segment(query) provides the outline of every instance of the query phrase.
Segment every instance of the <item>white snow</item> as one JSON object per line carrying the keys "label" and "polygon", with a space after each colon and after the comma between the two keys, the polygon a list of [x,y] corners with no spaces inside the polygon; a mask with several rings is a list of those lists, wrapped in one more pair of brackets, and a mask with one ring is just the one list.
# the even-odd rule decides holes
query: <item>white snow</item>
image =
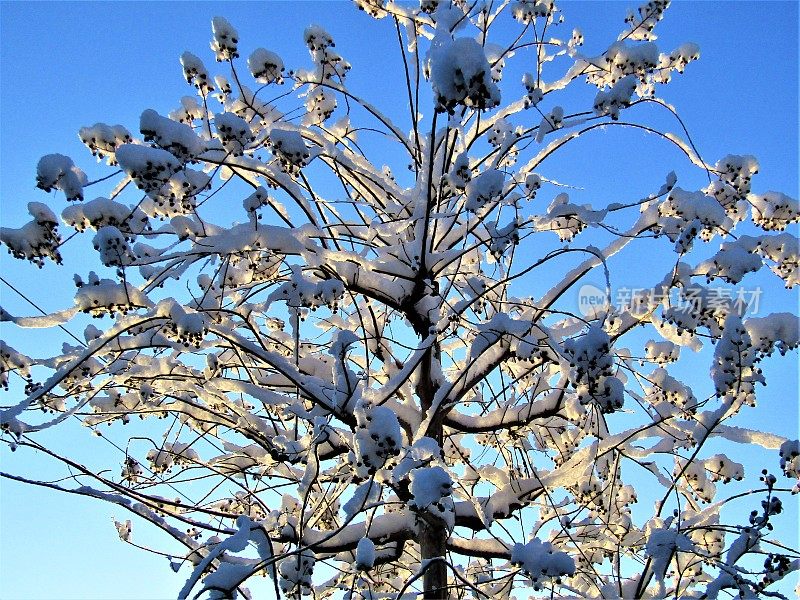
{"label": "white snow", "polygon": [[359,540],[356,551],[356,567],[363,570],[368,570],[372,568],[375,562],[375,544],[370,538],[366,537]]}
{"label": "white snow", "polygon": [[373,406],[363,401],[356,403],[355,412],[358,427],[354,439],[355,445],[356,471],[362,478],[374,473],[383,467],[388,458],[399,455],[403,442],[399,421],[397,417],[391,409],[386,406]]}
{"label": "white snow", "polygon": [[99,229],[93,239],[93,246],[99,252],[101,262],[107,266],[124,266],[132,264],[135,260],[135,256],[128,245],[127,241],[125,237],[118,228],[112,225],[106,225]]}
{"label": "white snow", "polygon": [[537,129],[536,142],[541,143],[546,135],[561,128],[563,124],[564,114],[564,109],[560,106],[556,106],[548,113],[543,115]]}
{"label": "white snow", "polygon": [[47,192],[56,189],[62,190],[68,200],[83,200],[83,187],[88,181],[84,172],[75,165],[70,157],[60,154],[49,154],[40,159],[37,166],[37,187]]}
{"label": "white snow", "polygon": [[30,375],[29,367],[34,363],[31,358],[19,352],[2,340],[0,340],[0,387],[7,390],[9,389],[9,384],[8,377],[10,373],[15,372],[27,379]]}
{"label": "white snow", "polygon": [[800,479],[800,441],[796,440],[787,440],[781,444],[779,450],[780,462],[780,466],[786,477],[792,477]]}
{"label": "white snow", "polygon": [[551,543],[535,537],[525,544],[518,543],[514,544],[511,554],[511,564],[522,568],[531,580],[535,590],[541,590],[548,580],[554,579],[574,574],[576,569],[575,561],[567,553],[554,549]]}
{"label": "white snow", "polygon": [[440,36],[433,43],[428,59],[428,67],[438,111],[453,113],[456,106],[461,105],[477,109],[493,108],[500,103],[500,91],[492,77],[491,70],[483,48],[473,38],[458,38],[453,40]]}
{"label": "white snow", "polygon": [[334,45],[333,39],[327,31],[318,25],[311,25],[304,30],[303,38],[311,51],[324,50]]}
{"label": "white snow", "polygon": [[756,354],[747,331],[736,314],[731,314],[725,321],[722,337],[717,343],[714,354],[714,361],[711,368],[711,375],[715,385],[717,396],[722,397],[732,392],[749,403],[753,402],[756,382],[765,383],[764,378],[760,370],[755,368]]}
{"label": "white snow", "polygon": [[156,472],[164,472],[169,470],[176,464],[181,465],[181,464],[190,466],[198,463],[200,459],[198,453],[186,443],[181,443],[177,442],[173,443],[165,442],[161,449],[152,449],[148,451],[147,458],[151,468]]}
{"label": "white snow", "polygon": [[622,40],[611,45],[605,54],[606,68],[610,69],[612,84],[627,75],[632,74],[640,77],[649,70],[655,68],[659,63],[659,54],[657,46],[651,42],[647,42],[640,44],[630,45]]}
{"label": "white snow", "polygon": [[596,211],[588,204],[577,205],[569,201],[569,194],[561,193],[556,196],[548,207],[546,215],[537,216],[533,219],[538,230],[550,230],[556,233],[561,241],[570,241],[588,226],[602,222],[606,215],[606,210]]}
{"label": "white snow", "polygon": [[86,285],[79,279],[80,284],[74,300],[76,307],[83,312],[101,315],[106,313],[119,311],[124,313],[136,308],[152,307],[152,303],[139,289],[129,284],[124,285],[109,279],[100,279],[92,272]]}
{"label": "white snow", "polygon": [[570,363],[570,380],[577,393],[581,403],[596,402],[603,412],[613,412],[622,407],[624,400],[624,386],[621,380],[612,375],[614,362],[610,352],[611,348],[610,337],[600,326],[592,325],[584,335],[564,340],[564,354]]}
{"label": "white snow", "polygon": [[381,485],[372,480],[370,480],[359,485],[351,497],[342,507],[347,521],[351,520],[356,514],[369,508],[378,500],[381,494]]}
{"label": "white snow", "polygon": [[226,112],[215,115],[214,122],[217,132],[217,136],[221,141],[226,150],[234,156],[241,156],[244,152],[245,148],[254,140],[254,136],[248,123],[236,114]]}
{"label": "white snow", "polygon": [[177,122],[158,114],[155,110],[149,109],[142,112],[140,119],[140,129],[145,141],[154,141],[161,148],[168,151],[173,155],[179,158],[186,159],[192,158],[202,152],[204,148],[204,144],[189,125]]}
{"label": "white snow", "polygon": [[[188,548],[169,563],[195,565],[180,597],[234,597],[247,577],[270,574],[284,596],[393,595],[434,560],[415,548],[425,527],[435,524],[446,537],[455,573],[488,599],[523,594],[625,597],[693,595],[745,586],[759,535],[746,534],[719,509],[750,485],[731,445],[753,445],[795,482],[800,476],[799,442],[726,423],[748,420],[767,357],[800,347],[800,319],[792,311],[751,317],[734,295],[776,273],[789,287],[800,282],[797,201],[779,192],[752,190],[759,165],[753,157],[729,155],[709,165],[682,135],[619,125],[622,110],[636,126],[648,111],[680,128],[675,109],[653,94],[700,53],[693,43],[662,53],[652,41],[667,0],[649,0],[628,18],[615,44],[587,39],[602,55],[585,56],[582,32],[560,26],[560,9],[553,0],[356,2],[397,36],[402,54],[369,56],[380,67],[398,66],[402,101],[410,84],[409,114],[384,113],[359,95],[398,100],[375,82],[354,78],[328,31],[313,25],[303,33],[312,65],[290,70],[275,52],[240,42],[236,28],[219,16],[212,23],[216,75],[190,51],[180,57],[189,96],[141,113],[139,140],[122,126],[99,123],[80,129],[81,142],[101,161],[93,187],[106,196],[68,204],[60,194],[27,206],[31,221],[0,228],[0,240],[14,256],[36,263],[61,262],[58,215],[73,230],[67,248],[94,242],[101,271],[77,268],[75,307],[43,316],[19,317],[0,310],[4,327],[66,327],[83,338],[37,360],[0,341],[0,383],[20,397],[0,417],[10,443],[75,416],[98,435],[120,437],[146,419],[108,475],[121,483],[118,496],[80,488],[78,492],[121,503],[163,528]],[[610,131],[649,135],[698,169],[701,182],[673,173],[632,194],[581,189],[582,181],[559,174],[554,158]],[[63,190],[67,200],[82,200],[87,179],[69,157],[54,153],[39,161],[37,183],[43,191]],[[199,508],[162,497],[135,505],[122,496],[156,493],[156,483],[188,482],[211,490]],[[502,18],[523,35],[500,40],[484,31]],[[575,311],[586,289],[607,298],[598,311]],[[693,370],[709,374],[718,398],[693,386]],[[612,290],[637,284],[629,305],[612,305]],[[652,273],[647,248],[675,255]],[[506,85],[513,101],[501,106],[500,81],[510,73],[523,78]],[[412,87],[425,76],[434,93],[417,95]],[[115,522],[120,538],[130,542],[130,522]],[[572,82],[592,84],[584,93],[562,93]],[[645,265],[635,273],[623,272],[630,256]],[[679,590],[670,587],[672,567],[681,573]],[[375,164],[369,153],[396,148]],[[269,86],[292,80],[282,93]]]}
{"label": "white snow", "polygon": [[739,283],[746,274],[758,271],[763,263],[761,257],[754,253],[753,248],[747,248],[742,243],[732,242],[733,243],[722,244],[720,250],[710,259],[699,264],[696,270],[698,274],[705,274],[709,282],[716,277],[732,283]]}
{"label": "white snow", "polygon": [[487,170],[472,178],[466,185],[465,191],[466,197],[465,210],[472,212],[476,212],[483,207],[496,199],[502,194],[505,180],[504,174],[498,170]]}
{"label": "white snow", "polygon": [[274,83],[283,84],[283,73],[285,69],[282,59],[275,53],[263,48],[258,48],[251,53],[248,59],[247,63],[251,74],[259,83],[266,84]]}
{"label": "white snow", "polygon": [[204,64],[201,59],[191,52],[186,51],[181,54],[180,60],[186,81],[194,86],[199,90],[204,93],[214,90],[213,86],[209,80],[209,74]]}
{"label": "white snow", "polygon": [[440,466],[420,468],[412,470],[410,474],[411,480],[410,490],[413,497],[412,501],[414,506],[421,510],[427,508],[431,505],[438,502],[443,498],[448,497],[452,494],[453,482],[448,473]]}
{"label": "white snow", "polygon": [[269,133],[269,137],[273,153],[288,172],[295,172],[307,164],[310,154],[299,131],[277,127],[273,127]]}
{"label": "white snow", "polygon": [[629,75],[624,77],[612,85],[608,91],[600,91],[595,98],[594,105],[595,112],[599,115],[608,115],[614,120],[619,119],[620,110],[630,105],[633,94],[637,88],[638,80],[635,75]]}
{"label": "white snow", "polygon": [[306,595],[310,593],[312,582],[312,576],[316,560],[313,551],[307,548],[299,551],[298,553],[290,555],[279,563],[280,585],[281,590],[288,598],[297,595]]}
{"label": "white snow", "polygon": [[654,340],[650,340],[645,344],[646,358],[660,365],[677,361],[680,355],[680,346],[668,340],[658,341]]}
{"label": "white snow", "polygon": [[732,460],[724,454],[716,454],[703,461],[704,468],[710,473],[712,482],[722,481],[724,483],[728,483],[733,480],[740,481],[744,478],[744,466]]}
{"label": "white snow", "polygon": [[773,313],[764,317],[752,317],[745,320],[744,325],[746,331],[755,350],[762,355],[770,355],[776,348],[782,356],[788,351],[798,347],[800,343],[800,318],[795,313],[783,313]]}
{"label": "white snow", "polygon": [[513,17],[522,23],[534,23],[537,18],[546,19],[548,24],[552,22],[554,14],[559,10],[553,0],[515,0],[511,6]]}
{"label": "white snow", "polygon": [[158,189],[169,180],[170,176],[180,169],[180,163],[174,155],[165,150],[137,144],[126,144],[119,147],[116,153],[116,158],[120,165],[135,182],[138,187],[146,192]]}
{"label": "white snow", "polygon": [[638,16],[631,11],[629,11],[625,21],[630,27],[627,31],[623,31],[620,35],[620,39],[626,38],[633,40],[649,40],[656,39],[656,35],[652,32],[656,25],[663,17],[663,15],[669,4],[669,0],[649,0],[638,7]]}
{"label": "white snow", "polygon": [[800,205],[797,200],[779,192],[768,192],[762,195],[748,194],[747,199],[751,207],[752,218],[755,223],[767,231],[772,230],[784,231],[790,223],[794,223],[800,221]]}
{"label": "white snow", "polygon": [[0,227],[0,244],[6,245],[10,254],[17,258],[29,260],[41,269],[44,265],[45,258],[49,258],[58,264],[62,263],[59,248],[61,240],[57,230],[57,217],[47,205],[36,202],[32,202],[27,205],[28,212],[34,219],[19,228]]}
{"label": "white snow", "polygon": [[684,535],[673,529],[665,528],[659,528],[651,531],[648,537],[646,547],[646,551],[648,555],[652,560],[652,570],[657,580],[663,582],[668,566],[673,559],[676,552],[682,551],[687,552],[693,550],[693,545],[689,539]]}
{"label": "white snow", "polygon": [[116,165],[115,154],[117,147],[127,143],[131,143],[133,139],[129,131],[121,125],[110,126],[103,123],[97,123],[89,127],[82,127],[79,131],[79,136],[81,140],[91,151],[93,156],[96,156],[99,162],[105,157],[108,165]]}
{"label": "white snow", "polygon": [[121,540],[126,542],[130,540],[132,529],[132,524],[130,518],[124,522],[122,522],[115,520],[114,521],[115,526],[118,532],[118,534]]}
{"label": "white snow", "polygon": [[238,51],[238,32],[224,17],[216,16],[212,18],[212,28],[213,38],[210,47],[214,51],[216,60],[219,62],[230,60],[239,56]]}
{"label": "white snow", "polygon": [[61,218],[68,225],[82,231],[89,227],[98,229],[106,225],[125,228],[134,233],[141,233],[148,225],[148,218],[140,211],[104,197],[98,197],[93,200],[68,206],[62,211]]}

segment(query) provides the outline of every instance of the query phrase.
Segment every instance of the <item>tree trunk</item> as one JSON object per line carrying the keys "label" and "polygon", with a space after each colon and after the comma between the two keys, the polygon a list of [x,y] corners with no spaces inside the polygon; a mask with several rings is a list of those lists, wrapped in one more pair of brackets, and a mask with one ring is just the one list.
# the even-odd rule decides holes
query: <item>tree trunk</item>
{"label": "tree trunk", "polygon": [[[446,553],[446,542],[449,535],[444,521],[428,512],[420,514],[419,533],[420,552],[422,561],[428,561],[438,558],[442,558],[427,565],[423,578],[424,600],[444,600],[448,599],[447,572],[447,567],[444,561]],[[431,362],[440,359],[440,351],[437,343],[428,352],[422,362],[420,375],[416,390],[419,397],[423,415],[431,409],[434,396],[438,387],[433,380]],[[432,417],[428,435],[437,441],[441,447],[443,442],[442,419],[439,415]]]}
{"label": "tree trunk", "polygon": [[424,600],[444,600],[448,599],[447,586],[447,567],[444,561],[446,550],[447,531],[444,522],[427,512],[420,521],[419,534],[420,551],[422,560],[429,560],[440,556],[443,560],[437,560],[428,565],[424,573],[423,584],[424,592],[423,596]]}

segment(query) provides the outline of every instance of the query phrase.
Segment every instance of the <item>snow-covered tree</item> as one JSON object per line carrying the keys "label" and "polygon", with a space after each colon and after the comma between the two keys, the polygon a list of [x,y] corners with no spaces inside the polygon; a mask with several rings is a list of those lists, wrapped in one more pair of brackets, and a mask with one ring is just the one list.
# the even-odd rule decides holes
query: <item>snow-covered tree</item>
{"label": "snow-covered tree", "polygon": [[[187,51],[179,59],[193,93],[167,114],[145,109],[136,128],[99,123],[80,129],[82,143],[110,168],[109,177],[91,182],[72,158],[56,153],[41,158],[35,175],[38,188],[63,192],[29,204],[30,222],[0,231],[0,241],[16,258],[61,264],[62,229],[74,230],[87,246],[72,307],[46,316],[20,316],[0,311],[4,327],[82,327],[85,334],[42,358],[29,357],[0,341],[0,380],[12,397],[0,414],[3,441],[12,449],[35,449],[70,468],[70,479],[56,483],[39,481],[20,457],[6,476],[114,503],[168,533],[184,550],[170,550],[174,570],[190,565],[181,598],[247,595],[248,579],[263,575],[275,596],[367,598],[508,598],[516,590],[568,597],[717,597],[723,591],[749,598],[773,591],[788,573],[800,569],[800,555],[773,531],[783,492],[798,491],[799,442],[730,423],[754,409],[764,359],[798,347],[798,317],[788,312],[754,318],[735,292],[746,276],[767,267],[790,288],[798,282],[798,201],[778,192],[750,190],[759,165],[753,156],[727,156],[707,163],[659,89],[700,55],[695,44],[659,49],[654,32],[669,2],[652,0],[630,14],[617,38],[599,56],[583,53],[581,31],[568,29],[552,0],[401,3],[357,0],[382,34],[396,35],[402,62],[394,94],[380,99],[347,86],[351,63],[321,26],[304,31],[312,66],[290,70],[275,52],[247,45],[226,18],[213,19],[211,44],[217,69]],[[593,204],[548,173],[548,161],[579,139],[612,128],[652,134],[647,144],[671,145],[686,163],[664,167],[662,186],[628,197],[626,188],[599,191]],[[39,432],[75,418],[123,451],[100,471],[40,442]],[[620,305],[611,295],[617,270],[632,254],[653,256],[649,285]],[[759,445],[765,471],[752,473],[728,455],[736,444]],[[688,166],[706,176],[704,185],[681,187],[674,171]],[[588,310],[575,301],[579,287],[599,283]],[[679,365],[704,362],[702,374],[688,381]],[[135,540],[131,520],[115,522],[121,540]],[[651,115],[668,118],[680,134],[647,123]]]}

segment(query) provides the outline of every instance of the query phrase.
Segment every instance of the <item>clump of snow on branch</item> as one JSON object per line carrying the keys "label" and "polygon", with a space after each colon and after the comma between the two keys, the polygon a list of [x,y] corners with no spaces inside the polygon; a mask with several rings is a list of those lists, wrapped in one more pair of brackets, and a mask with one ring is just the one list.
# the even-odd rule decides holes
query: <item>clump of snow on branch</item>
{"label": "clump of snow on branch", "polygon": [[217,16],[212,19],[212,29],[213,37],[210,48],[214,51],[216,60],[220,62],[233,59],[239,56],[238,51],[238,31],[223,17]]}
{"label": "clump of snow on branch", "polygon": [[551,543],[535,537],[525,544],[517,543],[512,547],[511,560],[512,565],[519,566],[530,580],[535,590],[542,590],[552,580],[560,580],[560,578],[574,574],[576,568],[574,560],[567,553],[554,549]]}
{"label": "clump of snow on branch", "polygon": [[112,166],[117,164],[115,157],[116,150],[120,145],[131,143],[133,138],[129,131],[123,125],[118,125],[110,126],[103,123],[97,123],[93,126],[81,127],[79,131],[79,136],[81,140],[90,150],[93,156],[96,156],[99,161],[105,158],[108,165]]}
{"label": "clump of snow on branch", "polygon": [[473,38],[457,38],[453,40],[446,38],[436,38],[430,52],[428,70],[437,103],[437,110],[452,113],[458,105],[481,109],[492,108],[500,104],[500,90],[492,79],[490,67],[483,48]]}
{"label": "clump of snow on branch", "polygon": [[37,187],[46,192],[56,189],[63,191],[68,200],[83,200],[83,187],[88,181],[83,171],[75,165],[72,159],[64,155],[58,154],[50,154],[41,158],[37,166],[37,172],[36,179]]}
{"label": "clump of snow on branch", "polygon": [[275,53],[263,48],[258,48],[253,51],[248,59],[248,67],[252,75],[259,83],[266,84],[272,83],[283,84],[283,74],[285,70],[284,64],[281,58]]}
{"label": "clump of snow on branch", "polygon": [[29,260],[40,268],[44,267],[44,261],[49,258],[58,264],[62,261],[59,249],[61,239],[57,229],[58,221],[52,210],[44,203],[32,202],[28,204],[28,212],[34,219],[20,228],[0,227],[0,242],[8,248],[8,252],[16,258]]}
{"label": "clump of snow on branch", "polygon": [[280,584],[281,591],[288,597],[311,594],[312,588],[312,578],[315,562],[315,557],[313,552],[308,549],[304,549],[279,562]]}
{"label": "clump of snow on branch", "polygon": [[382,468],[388,459],[398,455],[402,446],[402,436],[397,416],[386,406],[371,406],[362,401],[355,406],[355,414],[357,421],[357,430],[354,437],[355,447],[355,462],[356,472],[362,477],[375,474],[378,469]]}

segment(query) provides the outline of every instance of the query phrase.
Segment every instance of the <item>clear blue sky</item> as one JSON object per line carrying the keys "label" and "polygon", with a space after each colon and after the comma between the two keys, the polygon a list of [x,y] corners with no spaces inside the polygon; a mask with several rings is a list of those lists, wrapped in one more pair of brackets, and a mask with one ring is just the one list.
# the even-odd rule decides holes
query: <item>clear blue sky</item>
{"label": "clear blue sky", "polygon": [[[406,114],[398,95],[387,95],[380,86],[384,56],[397,56],[392,30],[373,21],[344,2],[191,3],[187,2],[1,2],[0,9],[0,219],[4,226],[19,226],[25,218],[27,201],[46,201],[47,195],[35,189],[35,164],[44,153],[68,153],[91,177],[104,172],[77,139],[78,128],[95,122],[120,123],[136,132],[140,111],[151,107],[164,114],[176,107],[181,96],[193,94],[181,76],[178,56],[186,49],[202,56],[210,68],[214,60],[208,47],[211,16],[224,15],[239,29],[243,57],[260,45],[280,53],[289,66],[309,65],[301,30],[314,21],[326,27],[337,41],[337,49],[354,65],[349,84],[380,107],[396,102],[399,114]],[[730,152],[757,155],[762,169],[754,184],[755,191],[780,190],[798,197],[798,88],[798,2],[674,2],[660,30],[664,50],[689,40],[699,43],[703,57],[661,92],[679,110],[703,156],[712,161]],[[170,575],[166,559],[143,553],[118,541],[110,516],[130,518],[121,511],[89,500],[1,481],[0,486],[0,596],[4,598],[174,598],[186,574]],[[587,39],[587,51],[601,52],[613,39],[631,2],[560,2],[567,19],[564,29],[581,26]],[[0,271],[48,311],[70,305],[73,270],[19,268],[3,250]],[[659,179],[674,166],[668,162],[653,175],[645,171],[655,163],[681,160],[677,155],[650,142],[639,152],[619,157],[626,165],[616,176],[600,163],[581,165],[587,188],[595,189],[643,180]],[[754,421],[785,435],[797,435],[797,365],[765,371],[770,381],[761,406],[776,406]],[[786,310],[797,310],[797,297],[770,286],[765,303]],[[26,460],[46,474],[44,462],[9,454],[3,447],[0,457],[3,471],[25,471],[16,461]],[[54,435],[52,443],[72,446],[80,455],[84,431],[77,428]],[[0,302],[13,313],[32,313],[5,285],[0,290]],[[19,350],[37,355],[42,339],[13,339]],[[567,178],[576,165],[568,160],[550,165],[555,178]],[[588,156],[611,151],[608,138],[580,148]],[[135,539],[148,540],[141,523],[134,530]],[[636,273],[647,265],[633,266],[629,285],[637,285]],[[62,197],[57,197],[56,213],[63,207]],[[13,335],[4,328],[2,338]]]}

